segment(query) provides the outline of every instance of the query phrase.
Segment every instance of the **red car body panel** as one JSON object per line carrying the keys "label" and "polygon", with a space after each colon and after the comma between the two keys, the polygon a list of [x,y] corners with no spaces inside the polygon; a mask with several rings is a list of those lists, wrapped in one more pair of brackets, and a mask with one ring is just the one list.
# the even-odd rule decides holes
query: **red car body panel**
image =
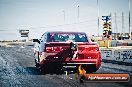
{"label": "red car body panel", "polygon": [[[99,50],[99,46],[97,44],[93,43],[92,42],[87,40],[86,42],[72,42],[75,43],[77,46],[76,45],[77,49],[78,50],[71,51],[70,44],[71,44],[70,40],[68,43],[68,41],[64,42],[49,42],[45,43],[45,47],[43,51],[38,53],[40,54],[39,55],[40,61],[37,62],[41,65],[48,65],[48,63],[57,62],[60,64],[64,65],[65,66],[74,65],[72,66],[87,65],[88,68],[90,64],[91,65],[95,65],[96,70],[98,70],[101,64],[101,54]],[[58,32],[57,33],[62,34],[66,33],[70,34],[71,32]],[[74,33],[77,34],[84,34],[85,36],[85,33],[75,32]],[[50,33],[51,35],[56,33],[57,32],[51,32]],[[88,36],[87,39],[89,39]],[[69,56],[72,55],[72,57]],[[72,33],[73,35],[73,31]]]}

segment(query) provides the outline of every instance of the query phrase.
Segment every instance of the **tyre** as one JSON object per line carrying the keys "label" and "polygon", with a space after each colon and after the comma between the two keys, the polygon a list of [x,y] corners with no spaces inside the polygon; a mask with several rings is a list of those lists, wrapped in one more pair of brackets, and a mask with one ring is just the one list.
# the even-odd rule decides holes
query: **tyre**
{"label": "tyre", "polygon": [[35,62],[35,66],[38,67],[40,67],[39,60],[39,53],[37,52],[35,53],[34,54]]}
{"label": "tyre", "polygon": [[97,71],[96,65],[94,64],[90,64],[88,65],[82,65],[82,66],[86,71],[86,73],[92,73]]}
{"label": "tyre", "polygon": [[39,70],[42,75],[45,75],[47,72],[46,68],[42,66],[41,67],[40,65]]}

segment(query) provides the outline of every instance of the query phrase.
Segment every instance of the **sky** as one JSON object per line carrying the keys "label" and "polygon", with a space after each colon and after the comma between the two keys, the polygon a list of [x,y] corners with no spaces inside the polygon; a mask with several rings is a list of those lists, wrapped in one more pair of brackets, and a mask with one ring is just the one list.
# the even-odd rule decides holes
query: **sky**
{"label": "sky", "polygon": [[[97,35],[98,33],[98,24],[97,20],[98,16],[98,10],[99,8],[99,20],[100,18],[99,25],[99,34],[102,35],[103,29],[103,25],[102,16],[106,16],[111,14],[112,18],[112,31],[115,32],[128,32],[128,22],[129,16],[128,11],[129,13],[129,7],[128,0],[98,0],[98,8],[97,6],[97,0],[0,0],[0,40],[8,40],[19,39],[23,39],[20,35],[19,30],[23,29],[24,30],[29,30],[29,37],[30,39],[35,38],[39,38],[46,31],[77,31],[86,32],[89,36],[92,35]],[[124,16],[123,18],[124,22],[122,22],[122,12]],[[130,11],[132,15],[132,11],[132,10],[130,7]],[[115,24],[117,27],[117,29],[115,29]],[[116,14],[116,19],[115,16],[115,12]],[[131,17],[131,22],[132,20],[132,16]],[[132,0],[131,0],[131,4],[132,4]]]}

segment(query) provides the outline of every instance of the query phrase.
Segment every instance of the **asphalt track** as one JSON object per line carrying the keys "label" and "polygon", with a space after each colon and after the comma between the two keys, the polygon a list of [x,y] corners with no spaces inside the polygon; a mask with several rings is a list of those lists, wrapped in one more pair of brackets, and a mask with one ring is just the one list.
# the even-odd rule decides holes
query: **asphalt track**
{"label": "asphalt track", "polygon": [[[67,74],[69,75],[61,74],[63,75],[50,74],[42,75],[36,67],[35,69],[35,64],[34,62],[32,46],[28,46],[22,47],[18,45],[16,46],[8,46],[10,47],[2,46],[0,48],[0,87],[132,87],[132,81],[125,83],[118,83],[112,82],[114,83],[96,82],[88,82],[80,83],[78,78],[75,77],[75,74]],[[119,64],[103,63],[102,61],[102,65],[101,68],[95,73],[130,73],[131,76],[132,74],[132,66],[118,65]]]}

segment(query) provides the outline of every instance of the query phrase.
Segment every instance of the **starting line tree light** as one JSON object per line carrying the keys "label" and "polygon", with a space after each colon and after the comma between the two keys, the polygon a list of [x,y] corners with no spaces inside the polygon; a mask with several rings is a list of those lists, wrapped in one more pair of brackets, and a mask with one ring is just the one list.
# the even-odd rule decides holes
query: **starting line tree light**
{"label": "starting line tree light", "polygon": [[103,24],[103,36],[107,38],[108,39],[112,39],[112,34],[111,36],[112,32],[112,25],[111,16],[102,16]]}

